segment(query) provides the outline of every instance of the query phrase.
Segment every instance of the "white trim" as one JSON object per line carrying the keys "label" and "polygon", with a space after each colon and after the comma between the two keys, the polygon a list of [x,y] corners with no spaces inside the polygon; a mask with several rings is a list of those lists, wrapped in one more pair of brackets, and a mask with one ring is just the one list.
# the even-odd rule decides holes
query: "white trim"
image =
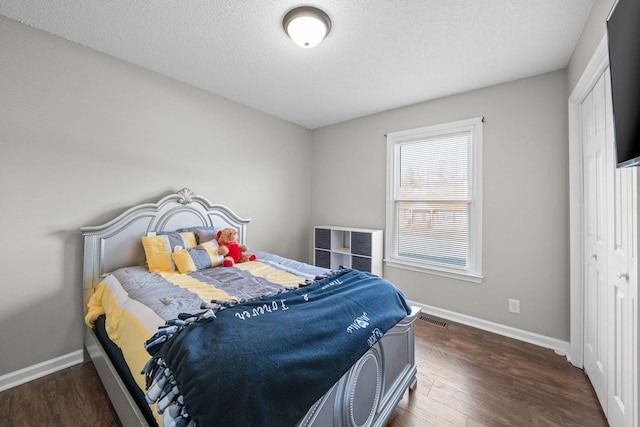
{"label": "white trim", "polygon": [[452,268],[449,269],[433,265],[426,269],[423,264],[419,264],[417,263],[413,264],[405,260],[397,261],[393,259],[385,259],[385,266],[408,270],[428,274],[460,280],[475,283],[482,283],[483,279],[483,275],[478,275],[461,270],[455,270]]}
{"label": "white trim", "polygon": [[83,350],[78,350],[71,353],[34,365],[0,376],[0,392],[20,385],[56,372],[78,364],[82,363],[84,357]]}
{"label": "white trim", "polygon": [[536,345],[544,348],[548,348],[560,355],[566,355],[569,348],[569,342],[511,327],[443,309],[426,305],[412,301],[408,301],[409,305],[421,307],[423,313],[430,314],[437,317],[455,322],[510,338]]}
{"label": "white trim", "polygon": [[570,347],[567,357],[575,367],[583,368],[583,308],[582,275],[583,245],[582,234],[583,230],[582,217],[583,200],[581,125],[581,115],[580,105],[592,90],[595,84],[608,66],[608,56],[607,37],[605,33],[568,100],[569,118],[569,181],[570,189],[569,194],[570,210]]}
{"label": "white trim", "polygon": [[[387,133],[386,204],[385,235],[385,266],[399,268],[479,283],[483,280],[482,268],[483,208],[482,160],[483,156],[483,116],[413,129]],[[473,136],[470,149],[471,162],[470,167],[471,182],[469,232],[468,264],[466,269],[458,269],[453,267],[415,260],[410,260],[397,256],[397,224],[395,207],[397,184],[395,176],[399,163],[396,152],[398,144],[423,138],[454,133],[460,131],[470,131]]]}

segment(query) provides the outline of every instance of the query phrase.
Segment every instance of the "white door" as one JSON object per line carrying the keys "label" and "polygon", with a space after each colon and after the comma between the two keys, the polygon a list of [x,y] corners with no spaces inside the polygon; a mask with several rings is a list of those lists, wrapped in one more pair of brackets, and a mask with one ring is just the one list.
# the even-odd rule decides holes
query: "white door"
{"label": "white door", "polygon": [[[634,383],[635,373],[635,348],[636,320],[637,271],[635,267],[637,260],[636,250],[637,204],[636,168],[615,169],[615,153],[610,149],[607,161],[610,171],[607,188],[608,224],[608,298],[609,302],[608,319],[609,352],[608,357],[608,383],[607,416],[611,426],[633,426]],[[607,98],[607,129],[610,141],[614,139],[611,106],[611,101]],[[608,71],[605,82],[609,85]]]}
{"label": "white door", "polygon": [[635,258],[634,238],[631,229],[632,220],[628,207],[633,203],[636,192],[636,169],[620,169],[615,172],[615,197],[613,221],[615,225],[611,242],[613,247],[609,257],[609,289],[610,307],[608,320],[609,328],[608,334],[610,343],[608,356],[609,366],[607,414],[610,426],[632,426],[634,390],[633,389],[635,373],[634,366],[634,352],[636,328],[633,319],[637,319],[636,313],[636,291],[630,282],[637,282],[637,277],[634,281],[633,267],[629,260]]}
{"label": "white door", "polygon": [[637,285],[638,281],[637,254],[637,202],[637,168],[616,169],[609,72],[607,68],[581,105],[581,116],[583,152],[583,164],[584,208],[583,216],[584,316],[584,368],[592,384],[611,427],[632,427],[636,421],[637,377]]}
{"label": "white door", "polygon": [[570,99],[570,174],[572,218],[571,254],[572,284],[572,355],[575,366],[583,366],[591,381],[611,427],[638,427],[639,382],[638,361],[639,346],[638,291],[638,225],[640,177],[640,168],[615,168],[615,141],[606,37],[602,40]]}
{"label": "white door", "polygon": [[606,175],[607,148],[606,133],[605,83],[603,74],[581,105],[583,145],[584,221],[584,252],[583,256],[584,298],[584,367],[606,414],[607,411],[607,358],[608,354],[607,339],[607,264]]}

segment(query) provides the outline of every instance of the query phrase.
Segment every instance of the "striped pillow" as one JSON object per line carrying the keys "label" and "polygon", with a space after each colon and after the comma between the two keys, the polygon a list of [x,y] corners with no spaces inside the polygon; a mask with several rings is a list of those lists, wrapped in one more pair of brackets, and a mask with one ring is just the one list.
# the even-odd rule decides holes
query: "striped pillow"
{"label": "striped pillow", "polygon": [[219,245],[215,239],[201,244],[194,248],[184,249],[173,252],[172,258],[179,272],[183,274],[202,270],[211,267],[215,267],[222,264],[224,256],[218,254]]}
{"label": "striped pillow", "polygon": [[175,231],[182,232],[193,232],[196,237],[197,245],[217,238],[217,231],[221,228],[213,226],[193,226],[195,227],[182,228]]}
{"label": "striped pillow", "polygon": [[142,242],[146,257],[149,272],[169,272],[176,271],[175,265],[172,259],[171,255],[177,246],[184,248],[192,248],[196,246],[196,240],[193,232],[178,233],[176,232],[171,232],[160,235],[150,236],[142,236]]}

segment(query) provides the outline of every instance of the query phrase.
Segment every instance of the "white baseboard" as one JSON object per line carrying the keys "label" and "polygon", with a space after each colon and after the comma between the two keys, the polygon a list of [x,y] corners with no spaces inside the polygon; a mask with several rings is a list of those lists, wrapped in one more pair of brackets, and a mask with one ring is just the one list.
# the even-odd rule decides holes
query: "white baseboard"
{"label": "white baseboard", "polygon": [[74,352],[31,366],[0,376],[0,392],[20,385],[83,362],[83,350],[79,350]]}
{"label": "white baseboard", "polygon": [[428,314],[458,323],[494,333],[553,350],[558,354],[566,356],[570,345],[568,342],[534,333],[503,325],[435,307],[426,305],[412,301],[408,301],[409,305],[414,305],[422,308],[422,312]]}

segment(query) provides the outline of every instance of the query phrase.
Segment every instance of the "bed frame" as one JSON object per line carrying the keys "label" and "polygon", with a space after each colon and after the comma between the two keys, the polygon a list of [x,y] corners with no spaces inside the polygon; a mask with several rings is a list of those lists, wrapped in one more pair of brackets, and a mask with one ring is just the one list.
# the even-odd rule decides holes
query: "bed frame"
{"label": "bed frame", "polygon": [[[296,426],[303,427],[349,426],[354,427],[383,426],[406,391],[415,389],[417,383],[414,350],[414,334],[413,325],[420,312],[419,308],[413,307],[412,313],[387,332],[324,396],[315,403]],[[239,216],[225,206],[213,204],[203,197],[186,188],[165,197],[155,203],[146,203],[132,207],[105,224],[80,228],[84,238],[83,290],[84,310],[86,315],[86,303],[103,276],[118,268],[135,265],[144,265],[145,259],[140,237],[148,233],[194,226],[232,227],[237,229],[240,243],[246,243],[246,231],[249,220]],[[92,329],[87,327],[85,333],[86,356],[92,360],[116,411],[124,426],[147,426],[147,421],[124,384]]]}

